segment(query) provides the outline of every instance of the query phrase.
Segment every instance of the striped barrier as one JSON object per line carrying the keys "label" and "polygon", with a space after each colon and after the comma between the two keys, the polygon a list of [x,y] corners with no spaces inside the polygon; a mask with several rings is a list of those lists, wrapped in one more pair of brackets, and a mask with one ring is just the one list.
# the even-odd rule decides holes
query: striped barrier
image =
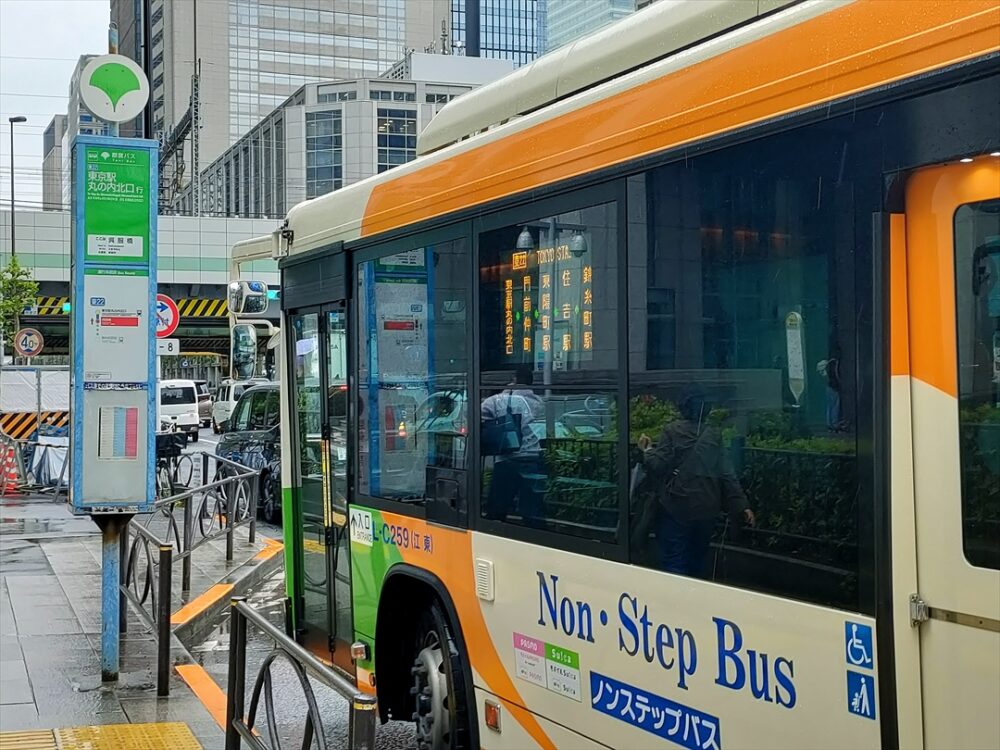
{"label": "striped barrier", "polygon": [[[27,439],[36,429],[39,423],[36,412],[13,412],[0,415],[0,430],[9,437],[19,440]],[[68,426],[69,420],[69,411],[48,411],[41,413],[41,425],[58,428]]]}
{"label": "striped barrier", "polygon": [[[182,317],[211,318],[225,318],[228,314],[228,307],[226,299],[204,298],[183,298],[177,301],[178,308]],[[67,306],[71,299],[66,296],[37,296],[34,309],[30,311],[30,315],[45,316],[63,316],[68,315]]]}
{"label": "striped barrier", "polygon": [[228,305],[225,299],[184,298],[178,301],[178,307],[181,317],[226,317],[228,314]]}
{"label": "striped barrier", "polygon": [[70,301],[68,296],[36,296],[35,310],[31,312],[39,316],[44,316],[67,315],[64,305]]}

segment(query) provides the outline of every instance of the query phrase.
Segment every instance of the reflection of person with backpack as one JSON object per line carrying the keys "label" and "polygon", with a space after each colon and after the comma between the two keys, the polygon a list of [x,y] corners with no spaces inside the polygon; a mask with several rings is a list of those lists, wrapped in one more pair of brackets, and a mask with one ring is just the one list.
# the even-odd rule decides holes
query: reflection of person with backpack
{"label": "reflection of person with backpack", "polygon": [[831,430],[842,430],[844,426],[842,420],[841,392],[842,388],[840,373],[840,359],[839,346],[834,340],[831,345],[829,358],[817,362],[817,372],[826,379],[826,417],[827,427]]}
{"label": "reflection of person with backpack", "polygon": [[483,455],[496,457],[484,510],[487,517],[505,521],[516,503],[524,524],[536,528],[541,525],[543,488],[546,471],[543,463],[539,438],[532,425],[544,419],[545,402],[532,390],[533,372],[529,365],[518,366],[512,381],[505,390],[486,398],[481,404],[481,451]]}
{"label": "reflection of person with backpack", "polygon": [[754,515],[731,466],[727,452],[723,448],[720,428],[706,422],[710,410],[702,390],[694,384],[684,389],[679,400],[680,419],[665,425],[656,446],[652,447],[649,436],[641,435],[637,441],[645,470],[654,482],[666,484],[656,495],[659,504],[654,521],[660,549],[660,563],[663,570],[696,577],[706,577],[707,552],[716,520],[722,510],[734,514],[742,514],[747,523],[754,524]]}

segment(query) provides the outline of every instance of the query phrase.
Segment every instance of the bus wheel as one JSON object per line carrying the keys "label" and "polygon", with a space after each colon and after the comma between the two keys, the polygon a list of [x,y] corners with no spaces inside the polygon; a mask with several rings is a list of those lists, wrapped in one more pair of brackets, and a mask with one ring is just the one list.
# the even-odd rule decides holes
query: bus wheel
{"label": "bus wheel", "polygon": [[412,717],[416,725],[416,745],[419,750],[457,750],[468,747],[469,728],[468,691],[465,681],[462,660],[455,643],[444,611],[438,601],[432,601],[422,613],[417,628],[416,655],[412,669],[413,683],[411,690],[415,703],[415,710]]}

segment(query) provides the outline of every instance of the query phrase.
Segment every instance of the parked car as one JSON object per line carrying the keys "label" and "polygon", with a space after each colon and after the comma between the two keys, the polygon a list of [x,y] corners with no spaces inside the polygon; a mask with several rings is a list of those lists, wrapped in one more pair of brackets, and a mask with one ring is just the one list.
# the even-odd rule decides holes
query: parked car
{"label": "parked car", "polygon": [[199,437],[200,419],[198,409],[197,387],[193,380],[173,379],[159,381],[159,395],[161,423],[172,423],[178,431],[186,432],[192,442],[197,442]]}
{"label": "parked car", "polygon": [[206,380],[195,380],[198,402],[198,409],[201,427],[207,427],[211,425],[213,410],[213,399]]}
{"label": "parked car", "polygon": [[281,514],[280,439],[279,411],[280,407],[279,385],[275,383],[249,386],[244,390],[226,424],[216,448],[217,455],[261,471],[258,501],[258,509],[267,523],[279,523]]}
{"label": "parked car", "polygon": [[235,406],[246,389],[257,384],[269,383],[266,379],[244,380],[225,379],[219,386],[211,411],[211,425],[215,434],[223,432],[226,422],[230,417]]}

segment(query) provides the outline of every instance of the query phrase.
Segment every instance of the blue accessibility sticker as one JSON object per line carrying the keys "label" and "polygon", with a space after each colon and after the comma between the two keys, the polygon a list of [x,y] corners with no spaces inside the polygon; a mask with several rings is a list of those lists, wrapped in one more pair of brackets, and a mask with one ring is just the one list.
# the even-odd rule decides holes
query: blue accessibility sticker
{"label": "blue accessibility sticker", "polygon": [[722,750],[720,722],[718,718],[655,694],[592,671],[590,675],[590,692],[592,708],[674,743],[689,750]]}
{"label": "blue accessibility sticker", "polygon": [[861,623],[845,621],[845,654],[847,663],[852,666],[867,669],[873,669],[874,664],[873,641],[873,634],[871,626]]}
{"label": "blue accessibility sticker", "polygon": [[874,720],[876,715],[875,700],[875,687],[873,675],[860,673],[847,670],[847,705],[849,713]]}

